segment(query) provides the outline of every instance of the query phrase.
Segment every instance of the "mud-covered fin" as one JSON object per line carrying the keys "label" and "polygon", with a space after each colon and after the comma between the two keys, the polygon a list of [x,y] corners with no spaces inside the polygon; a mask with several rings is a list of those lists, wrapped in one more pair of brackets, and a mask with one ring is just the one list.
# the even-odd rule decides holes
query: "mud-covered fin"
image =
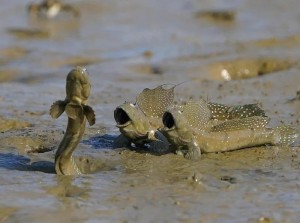
{"label": "mud-covered fin", "polygon": [[228,109],[229,119],[244,118],[255,116],[257,116],[266,117],[265,112],[265,111],[261,109],[258,105],[259,104],[247,104],[245,105],[233,106]]}
{"label": "mud-covered fin", "polygon": [[211,132],[219,132],[232,131],[248,129],[261,129],[266,128],[266,126],[269,122],[270,119],[267,117],[256,116],[252,117],[244,118],[240,119],[236,119],[225,121],[223,123],[216,125],[211,128]]}
{"label": "mud-covered fin", "polygon": [[59,100],[55,102],[54,102],[51,107],[50,110],[50,114],[52,118],[57,119],[65,110],[66,102],[64,101]]}
{"label": "mud-covered fin", "polygon": [[90,126],[94,125],[96,121],[95,113],[92,107],[88,106],[89,105],[84,105],[83,108],[84,110],[84,114],[86,117]]}
{"label": "mud-covered fin", "polygon": [[192,140],[188,145],[188,149],[187,153],[183,156],[187,159],[192,160],[196,160],[200,158],[201,156],[201,151],[198,145],[195,141]]}
{"label": "mud-covered fin", "polygon": [[211,113],[208,107],[206,102],[203,100],[199,100],[201,101],[189,101],[184,105],[181,106],[182,109],[181,110],[188,123],[189,123],[191,127],[196,128],[200,130],[204,130],[206,128],[207,124],[211,117]]}
{"label": "mud-covered fin", "polygon": [[73,103],[68,103],[66,106],[65,110],[69,118],[73,119],[82,118],[84,114],[83,107],[81,105]]}
{"label": "mud-covered fin", "polygon": [[162,117],[163,114],[168,107],[173,103],[174,95],[174,89],[176,85],[168,89],[163,88],[163,84],[153,89],[146,88],[138,95],[136,99],[136,103],[146,116],[151,117]]}
{"label": "mud-covered fin", "polygon": [[289,145],[295,142],[296,140],[299,136],[299,131],[289,126],[279,126],[275,128],[274,129],[274,133],[278,135],[278,139],[277,144],[280,145]]}
{"label": "mud-covered fin", "polygon": [[169,146],[170,146],[169,142],[168,141],[163,134],[158,131],[156,131],[155,134],[156,139],[158,139],[157,141],[153,141],[149,143],[149,151],[155,153],[160,154],[164,154],[170,152]]}

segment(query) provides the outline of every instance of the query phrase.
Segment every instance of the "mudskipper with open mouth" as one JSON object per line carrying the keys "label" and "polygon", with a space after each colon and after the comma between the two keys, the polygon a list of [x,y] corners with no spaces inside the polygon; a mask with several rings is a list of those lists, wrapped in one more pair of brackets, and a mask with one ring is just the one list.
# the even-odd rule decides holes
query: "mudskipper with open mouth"
{"label": "mudskipper with open mouth", "polygon": [[243,111],[237,118],[225,121],[217,121],[212,118],[212,113],[206,101],[202,100],[196,102],[190,101],[181,106],[174,106],[166,111],[163,116],[163,121],[164,127],[159,130],[162,132],[171,144],[172,148],[179,154],[183,154],[186,159],[196,159],[200,157],[201,153],[222,152],[236,150],[244,148],[269,144],[272,145],[289,145],[294,142],[299,135],[296,130],[288,126],[278,126],[274,128],[267,128],[266,126],[269,122],[269,118],[265,116],[258,116],[242,117],[238,118],[240,115],[245,116]]}
{"label": "mudskipper with open mouth", "polygon": [[138,95],[134,104],[127,102],[117,107],[114,112],[114,117],[121,134],[115,141],[115,147],[122,147],[131,146],[132,142],[136,147],[143,147],[147,144],[149,145],[151,151],[161,153],[168,150],[169,144],[163,135],[156,130],[163,126],[162,120],[162,116],[164,112],[169,106],[173,104],[174,94],[174,89],[176,85],[168,89],[163,87],[165,85],[161,85],[153,89],[146,88]]}
{"label": "mudskipper with open mouth", "polygon": [[[163,127],[162,117],[165,111],[170,107],[174,105],[174,88],[179,85],[174,85],[170,88],[165,88],[166,85],[161,85],[153,89],[146,88],[138,95],[134,104],[127,102],[117,107],[114,112],[114,117],[121,134],[115,141],[115,147],[130,147],[132,143],[137,147],[145,147],[145,145],[149,145],[149,150],[158,153],[164,153],[169,152],[169,141],[157,130]],[[211,114],[210,119],[219,120],[221,121],[254,116],[265,116],[265,112],[256,104],[251,104],[232,106],[214,103],[208,103],[207,106]]]}

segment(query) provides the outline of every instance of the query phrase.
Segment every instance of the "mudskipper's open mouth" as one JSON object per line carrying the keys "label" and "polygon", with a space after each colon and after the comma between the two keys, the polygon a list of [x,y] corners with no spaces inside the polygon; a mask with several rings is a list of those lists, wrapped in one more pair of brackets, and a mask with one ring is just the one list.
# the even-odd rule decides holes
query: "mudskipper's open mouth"
{"label": "mudskipper's open mouth", "polygon": [[163,116],[162,122],[163,120],[164,128],[162,129],[166,130],[170,130],[174,128],[175,128],[175,120],[173,116],[170,112],[165,112]]}
{"label": "mudskipper's open mouth", "polygon": [[117,124],[116,126],[120,128],[121,127],[125,127],[129,125],[131,121],[130,117],[128,115],[123,109],[118,107],[118,108],[115,109],[114,113],[114,117]]}

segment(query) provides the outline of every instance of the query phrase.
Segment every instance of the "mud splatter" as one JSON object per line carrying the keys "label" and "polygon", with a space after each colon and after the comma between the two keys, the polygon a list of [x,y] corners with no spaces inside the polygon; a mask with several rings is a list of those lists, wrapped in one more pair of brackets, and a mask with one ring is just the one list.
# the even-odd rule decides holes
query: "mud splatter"
{"label": "mud splatter", "polygon": [[27,127],[32,126],[32,124],[24,121],[14,120],[10,119],[6,119],[0,116],[0,132],[4,132],[12,129],[18,129]]}
{"label": "mud splatter", "polygon": [[195,13],[195,18],[199,19],[202,18],[211,20],[217,22],[231,22],[235,21],[236,16],[236,12],[235,11],[225,10],[209,10],[205,11],[200,11]]}
{"label": "mud splatter", "polygon": [[35,29],[15,28],[8,28],[7,31],[10,34],[14,36],[19,39],[46,39],[50,37],[50,33],[44,30],[39,29]]}

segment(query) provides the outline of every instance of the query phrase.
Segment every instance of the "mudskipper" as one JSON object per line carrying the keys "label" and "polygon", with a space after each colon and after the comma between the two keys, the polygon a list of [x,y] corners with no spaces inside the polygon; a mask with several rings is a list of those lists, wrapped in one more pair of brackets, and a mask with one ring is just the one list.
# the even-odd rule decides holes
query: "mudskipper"
{"label": "mudskipper", "polygon": [[[134,104],[127,102],[117,107],[114,112],[114,117],[117,124],[116,126],[120,129],[121,134],[115,141],[115,147],[129,147],[132,143],[137,147],[143,147],[148,144],[151,152],[164,153],[169,151],[169,144],[167,140],[158,130],[159,128],[163,127],[162,118],[165,111],[170,107],[174,105],[174,88],[179,85],[174,85],[170,88],[165,88],[165,85],[161,85],[153,89],[146,88],[138,95]],[[210,119],[222,121],[227,120],[255,116],[265,116],[264,111],[255,104],[250,104],[235,106],[231,106],[214,103],[208,103],[207,106],[211,113]]]}
{"label": "mudskipper", "polygon": [[161,153],[168,149],[169,143],[162,134],[157,131],[157,129],[163,126],[162,120],[162,116],[165,110],[167,110],[169,106],[173,104],[175,85],[170,88],[164,88],[164,84],[152,89],[146,88],[138,95],[134,104],[127,102],[117,107],[114,112],[114,117],[121,134],[115,141],[114,146],[117,147],[131,146],[132,143],[137,147],[144,147],[145,145],[149,145],[151,151]]}
{"label": "mudskipper", "polygon": [[288,126],[278,126],[274,128],[268,128],[266,127],[269,122],[269,118],[264,115],[265,114],[255,108],[255,112],[250,112],[250,114],[261,114],[261,116],[250,116],[244,117],[246,112],[235,112],[235,114],[241,114],[235,118],[230,120],[224,119],[226,121],[217,121],[213,118],[213,114],[209,107],[209,105],[204,99],[196,102],[190,101],[181,106],[174,106],[166,111],[163,116],[163,121],[164,127],[159,130],[165,135],[172,147],[177,153],[182,154],[188,159],[196,159],[200,157],[202,153],[220,152],[229,151],[250,147],[264,145],[268,144],[273,145],[289,145],[295,141],[298,136],[298,134],[296,130]]}
{"label": "mudskipper", "polygon": [[66,96],[65,100],[61,100],[57,101],[51,106],[50,113],[51,117],[56,119],[64,112],[66,112],[68,119],[68,124],[63,138],[59,146],[55,156],[55,169],[57,174],[64,175],[70,175],[81,174],[82,172],[77,164],[76,164],[72,154],[76,148],[83,135],[85,130],[86,119],[90,125],[95,124],[95,115],[93,109],[87,104],[90,93],[91,86],[89,79],[88,74],[85,68],[77,67],[69,72],[67,76],[66,85]]}

